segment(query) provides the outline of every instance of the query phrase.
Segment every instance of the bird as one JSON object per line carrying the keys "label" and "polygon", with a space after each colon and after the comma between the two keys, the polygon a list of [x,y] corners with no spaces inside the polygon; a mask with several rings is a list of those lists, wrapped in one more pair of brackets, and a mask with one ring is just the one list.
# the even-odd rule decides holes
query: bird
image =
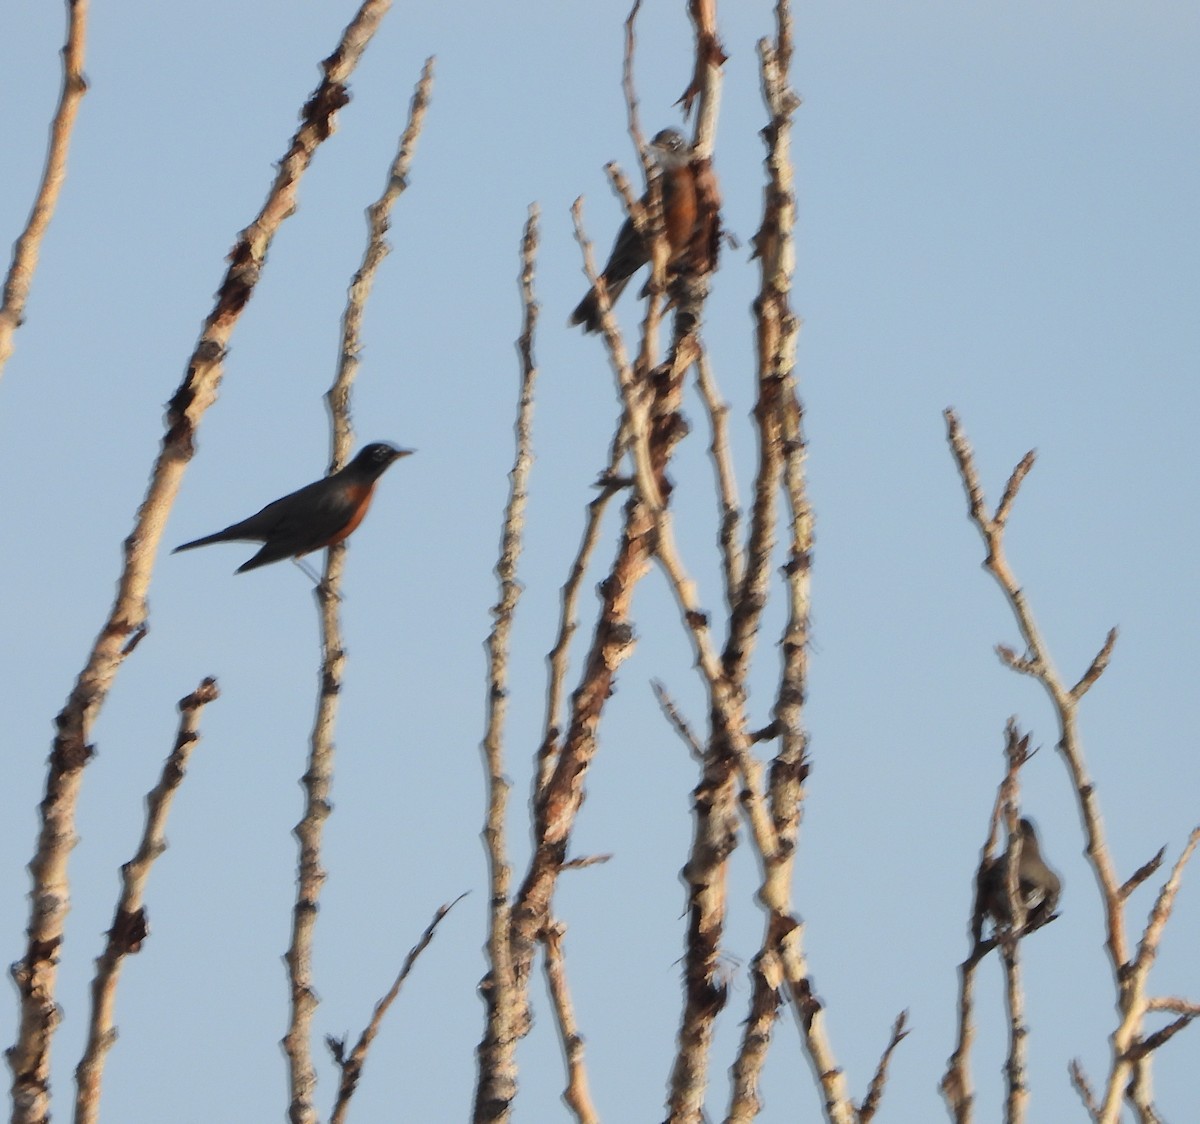
{"label": "bird", "polygon": [[[667,128],[657,133],[648,146],[661,173],[663,214],[665,231],[670,250],[669,267],[676,265],[689,249],[700,213],[696,181],[691,168],[691,147],[677,129]],[[620,229],[600,277],[604,281],[610,307],[614,305],[634,273],[651,260],[650,249],[628,216]],[[576,307],[570,318],[570,325],[583,325],[586,334],[600,331],[601,317],[597,290],[593,288]],[[646,206],[650,200],[648,191],[640,201]]]}
{"label": "bird", "polygon": [[[1044,862],[1033,821],[1023,817],[1018,824],[1017,871],[1018,893],[1025,910],[1024,933],[1046,924],[1053,914],[1062,891],[1062,879]],[[983,917],[990,916],[996,926],[1010,926],[1013,921],[1006,881],[1006,856],[1002,854],[983,861],[977,876],[977,891],[974,924],[974,934],[977,944],[981,938]]]}
{"label": "bird", "polygon": [[394,461],[412,454],[416,450],[401,448],[382,441],[364,446],[354,458],[340,470],[270,503],[254,514],[217,532],[180,545],[172,553],[220,542],[246,541],[263,543],[262,548],[235,571],[241,573],[287,558],[299,559],[303,555],[340,542],[355,530],[366,514],[378,479]]}

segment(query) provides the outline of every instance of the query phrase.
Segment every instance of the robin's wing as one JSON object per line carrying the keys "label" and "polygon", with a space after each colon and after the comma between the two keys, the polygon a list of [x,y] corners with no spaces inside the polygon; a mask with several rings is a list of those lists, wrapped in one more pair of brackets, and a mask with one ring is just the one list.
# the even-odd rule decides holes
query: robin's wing
{"label": "robin's wing", "polygon": [[354,482],[336,476],[323,479],[271,504],[259,514],[271,519],[271,531],[268,541],[287,547],[287,553],[300,554],[315,549],[336,535],[354,515],[360,498]]}
{"label": "robin's wing", "polygon": [[[269,504],[254,514],[219,531],[176,547],[175,552],[214,543],[244,541],[272,543],[282,540],[289,544],[304,537],[305,528],[311,528],[316,535],[325,530],[327,534],[335,533],[350,506],[341,482],[328,477],[308,485]],[[285,557],[296,550],[290,550],[276,557]]]}
{"label": "robin's wing", "polygon": [[[645,246],[631,219],[627,218],[620,229],[601,276],[605,283],[610,306],[614,305],[633,274],[650,259]],[[573,325],[582,324],[586,332],[597,332],[600,327],[599,304],[596,289],[591,289],[573,312],[569,322]]]}
{"label": "robin's wing", "polygon": [[355,526],[363,513],[371,491],[371,486],[334,478],[329,478],[296,493],[277,502],[280,506],[273,514],[274,528],[261,550],[236,571],[241,573],[287,558],[300,556],[339,540]]}

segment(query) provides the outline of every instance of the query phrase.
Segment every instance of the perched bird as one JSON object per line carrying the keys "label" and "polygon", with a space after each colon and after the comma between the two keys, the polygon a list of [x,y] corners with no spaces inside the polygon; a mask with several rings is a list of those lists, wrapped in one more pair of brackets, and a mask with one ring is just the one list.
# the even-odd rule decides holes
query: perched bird
{"label": "perched bird", "polygon": [[[1061,879],[1043,860],[1034,824],[1028,819],[1022,818],[1018,825],[1017,873],[1018,893],[1026,912],[1024,933],[1043,925],[1055,911],[1062,889]],[[977,876],[977,892],[974,925],[974,934],[977,944],[981,937],[983,917],[990,916],[995,925],[1011,926],[1012,918],[1006,883],[1005,854],[984,861]]]}
{"label": "perched bird", "polygon": [[[688,250],[699,218],[699,204],[696,181],[690,166],[691,148],[677,129],[667,128],[655,135],[648,147],[661,172],[663,217],[666,237],[670,248],[669,266],[677,263]],[[650,261],[649,248],[629,217],[619,231],[602,274],[610,306],[614,305],[633,274]],[[597,291],[593,288],[576,307],[570,318],[570,325],[582,324],[586,333],[598,332],[601,325]],[[649,202],[648,192],[642,199],[643,206]]]}
{"label": "perched bird", "polygon": [[410,455],[414,450],[399,448],[387,443],[373,443],[367,445],[341,470],[272,502],[253,515],[220,531],[178,546],[173,553],[219,542],[244,541],[263,542],[262,549],[235,571],[241,573],[290,557],[295,558],[342,541],[360,524],[369,506],[377,480],[395,460]]}

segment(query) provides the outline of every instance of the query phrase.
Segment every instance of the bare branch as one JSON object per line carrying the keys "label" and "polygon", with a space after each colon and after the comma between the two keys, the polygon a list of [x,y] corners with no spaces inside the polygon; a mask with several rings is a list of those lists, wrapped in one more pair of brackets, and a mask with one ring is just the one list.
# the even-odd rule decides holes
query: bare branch
{"label": "bare branch", "polygon": [[1020,655],[1011,648],[1002,644],[998,644],[995,649],[998,656],[1009,668],[1021,674],[1038,677],[1043,669],[1039,662],[1035,659]]}
{"label": "bare branch", "polygon": [[628,131],[640,158],[646,180],[650,179],[652,172],[652,163],[641,127],[638,112],[639,101],[636,92],[634,76],[634,60],[636,45],[635,29],[637,16],[641,6],[641,0],[635,0],[625,22],[625,39],[623,56],[622,87],[627,113]]}
{"label": "bare branch", "polygon": [[701,98],[699,118],[697,124],[697,149],[705,156],[711,154],[712,140],[715,134],[716,120],[719,104],[720,84],[717,77],[727,58],[718,37],[716,15],[716,0],[688,0],[688,10],[695,34],[694,69],[688,86],[677,103],[682,105],[685,117],[690,114],[697,98]]}
{"label": "bare branch", "polygon": [[740,521],[740,509],[731,453],[728,442],[728,407],[722,399],[711,370],[711,364],[708,354],[702,352],[696,365],[698,389],[704,402],[709,419],[711,436],[710,453],[716,479],[720,510],[720,524],[719,539],[721,549],[726,602],[727,608],[732,611],[735,600],[744,580],[744,559],[739,539]]}
{"label": "bare branch", "polygon": [[1118,892],[1121,899],[1125,900],[1145,881],[1159,869],[1165,857],[1166,850],[1165,845],[1146,863],[1135,871],[1126,882],[1122,884]]}
{"label": "bare branch", "polygon": [[50,139],[42,178],[25,228],[14,244],[13,256],[3,289],[0,305],[0,378],[14,349],[13,336],[23,322],[24,312],[38,262],[41,243],[52,218],[65,180],[70,143],[79,107],[88,85],[84,72],[88,0],[67,0],[67,39],[62,50],[63,78],[59,100],[50,129]]}
{"label": "bare branch", "polygon": [[1105,839],[1094,785],[1087,773],[1077,733],[1077,699],[1066,689],[1039,633],[1030,608],[1004,554],[1002,529],[987,517],[973,455],[955,413],[950,409],[945,412],[949,442],[967,495],[971,517],[985,542],[986,554],[984,564],[1002,590],[1026,643],[1027,657],[1001,653],[1010,666],[1039,680],[1049,696],[1057,714],[1060,735],[1058,747],[1070,774],[1082,814],[1088,843],[1087,852],[1106,901],[1106,924],[1110,959],[1115,972],[1128,960],[1126,939],[1120,915],[1117,878]]}
{"label": "bare branch", "polygon": [[1019,944],[1014,930],[1010,929],[1001,938],[999,942],[1005,977],[1005,992],[1009,1043],[1005,1066],[1006,1089],[1004,1121],[1008,1124],[1018,1124],[1025,1119],[1029,1096],[1027,1077],[1028,1032],[1024,1017],[1024,999],[1021,983],[1019,959]]}
{"label": "bare branch", "polygon": [[1147,1000],[1146,1006],[1148,1011],[1162,1011],[1190,1015],[1194,1017],[1200,1016],[1200,1002],[1195,1002],[1179,997],[1160,997]]}
{"label": "bare branch", "polygon": [[1183,871],[1200,841],[1200,825],[1191,832],[1187,843],[1176,861],[1168,878],[1162,887],[1152,909],[1138,949],[1135,965],[1145,975],[1155,959],[1163,931],[1172,911],[1175,899],[1182,881]]}
{"label": "bare branch", "polygon": [[[539,782],[534,815],[534,851],[513,908],[514,973],[523,995],[527,995],[529,973],[536,940],[551,914],[551,901],[583,795],[588,768],[597,749],[596,730],[619,667],[633,650],[635,641],[630,615],[632,593],[649,567],[656,529],[653,512],[661,507],[670,491],[666,471],[672,451],[685,431],[679,416],[684,374],[699,350],[690,335],[698,321],[698,297],[681,297],[675,319],[676,333],[670,358],[660,366],[651,366],[661,302],[652,298],[643,328],[637,369],[632,371],[610,312],[600,319],[626,412],[613,447],[632,451],[637,486],[627,501],[615,559],[600,587],[601,607],[561,740],[547,736],[539,756]],[[511,1111],[511,1099],[476,1099],[476,1121],[506,1121]],[[596,276],[577,208],[574,213],[590,281]],[[698,295],[705,289],[701,278],[694,287]],[[527,1021],[517,1028],[518,1035],[525,1033]]]}
{"label": "bare branch", "polygon": [[417,959],[430,943],[437,928],[445,916],[467,895],[463,893],[452,901],[440,906],[419,940],[409,951],[399,973],[388,992],[376,1003],[371,1019],[348,1056],[344,1053],[344,1043],[331,1039],[327,1041],[341,1072],[338,1092],[330,1118],[330,1124],[344,1124],[351,1099],[359,1083],[368,1052],[390,1007],[398,996]]}
{"label": "bare branch", "polygon": [[1200,838],[1195,831],[1156,902],[1135,957],[1131,959],[1125,929],[1124,904],[1130,891],[1144,875],[1139,871],[1130,882],[1119,883],[1105,837],[1094,783],[1088,775],[1078,732],[1077,708],[1080,700],[1106,667],[1117,635],[1114,629],[1088,670],[1074,687],[1067,689],[1036,627],[1028,602],[1005,557],[1003,539],[1004,521],[1031,459],[1027,456],[1013,473],[995,519],[988,518],[970,447],[952,410],[946,410],[947,434],[967,496],[971,517],[985,542],[985,565],[1003,591],[1026,644],[1026,656],[1018,657],[1010,651],[1002,654],[1011,667],[1037,678],[1050,698],[1060,727],[1057,747],[1069,773],[1084,827],[1087,856],[1101,892],[1108,953],[1121,1020],[1112,1034],[1112,1061],[1101,1098],[1095,1099],[1079,1074],[1077,1084],[1097,1124],[1116,1124],[1125,1098],[1143,1117],[1150,1112],[1148,1056],[1137,1053],[1147,1009],[1145,992],[1149,973],[1186,862]]}
{"label": "bare branch", "polygon": [[1082,677],[1071,690],[1071,696],[1077,700],[1082,698],[1103,673],[1109,664],[1118,635],[1118,630],[1114,627],[1108,633],[1104,644]]}
{"label": "bare branch", "polygon": [[959,968],[958,1031],[955,1049],[947,1062],[947,1068],[939,1085],[939,1089],[956,1124],[970,1124],[973,1119],[974,1094],[970,1070],[970,1055],[974,1040],[973,1007],[975,970],[982,957],[996,945],[994,940],[983,942],[976,938],[972,952]]}
{"label": "bare branch", "polygon": [[[801,101],[789,85],[788,70],[792,54],[791,13],[786,0],[776,3],[776,38],[759,42],[762,88],[770,119],[763,132],[767,147],[763,219],[753,241],[761,272],[759,295],[755,304],[759,402],[754,413],[760,432],[760,488],[773,472],[769,461],[780,458],[789,522],[789,550],[784,572],[788,590],[788,617],[781,640],[782,670],[771,723],[760,733],[781,739],[771,768],[768,795],[769,826],[757,817],[755,794],[761,791],[756,764],[735,735],[729,739],[742,779],[742,800],[765,874],[758,896],[770,910],[762,945],[752,964],[769,986],[775,978],[787,984],[810,1066],[822,1091],[827,1121],[855,1119],[845,1079],[834,1059],[802,947],[803,928],[790,911],[790,885],[808,766],[802,717],[806,691],[810,617],[810,562],[813,545],[813,519],[807,496],[802,410],[793,373],[800,321],[790,306],[794,251],[795,202],[790,148],[791,118]],[[770,1025],[755,1018],[756,1000],[738,1058],[749,1057],[759,1048],[749,1034],[770,1035]],[[758,540],[766,541],[769,496],[757,492]],[[742,589],[750,601],[741,611],[753,616],[753,561],[748,561]],[[726,646],[731,671],[740,659],[736,641]],[[756,531],[752,522],[749,555],[753,555]]]}
{"label": "bare branch", "polygon": [[568,577],[561,590],[559,627],[554,645],[548,655],[549,677],[543,739],[539,748],[535,794],[542,791],[554,770],[562,724],[560,715],[569,661],[570,644],[578,625],[576,614],[579,590],[600,536],[603,515],[611,498],[628,484],[616,477],[616,471],[624,456],[626,443],[624,427],[620,427],[611,444],[608,468],[600,473],[599,493],[588,503],[584,531]]}
{"label": "bare branch", "polygon": [[[1005,775],[998,789],[976,875],[970,932],[972,949],[959,969],[958,1038],[939,1087],[956,1124],[967,1124],[972,1118],[974,1099],[970,1069],[970,1053],[975,1036],[972,1022],[974,974],[977,965],[995,947],[1003,949],[1010,1046],[1008,1061],[1007,1121],[1022,1118],[1027,1095],[1024,1078],[1027,1031],[1022,1022],[1022,1005],[1016,949],[1017,941],[1055,916],[1052,911],[1058,896],[1058,879],[1042,861],[1031,823],[1019,819],[1019,772],[1031,756],[1029,734],[1022,735],[1014,718],[1008,719],[1005,730]],[[995,854],[1002,818],[1009,835],[1003,855]],[[991,918],[993,936],[983,939],[984,921]]]}
{"label": "bare branch", "polygon": [[561,1098],[580,1124],[599,1124],[599,1118],[591,1099],[586,1067],[584,1063],[584,1042],[577,1025],[566,976],[562,943],[565,933],[565,925],[553,919],[542,931],[541,940],[545,953],[545,971],[564,1057],[567,1064],[568,1082]]}
{"label": "bare branch", "polygon": [[478,1050],[480,1066],[479,1098],[510,1101],[516,1094],[515,1028],[523,1017],[513,975],[511,929],[511,866],[508,857],[505,826],[510,785],[504,769],[503,736],[508,704],[508,664],[512,624],[522,591],[516,572],[522,545],[529,478],[533,465],[532,424],[537,369],[534,347],[539,310],[534,284],[539,236],[539,207],[532,205],[523,231],[520,278],[523,318],[517,348],[521,364],[513,466],[509,473],[510,489],[503,520],[499,558],[495,570],[499,584],[499,598],[492,610],[494,624],[487,641],[489,671],[483,751],[487,773],[488,805],[483,833],[489,868],[489,906],[487,943],[488,971],[480,987],[486,1007],[486,1025]]}
{"label": "bare branch", "polygon": [[889,1041],[881,1057],[858,1115],[858,1124],[869,1124],[878,1109],[886,1082],[888,1066],[892,1055],[899,1044],[909,1033],[907,1026],[908,1013],[906,1009],[899,1014],[893,1024]]}
{"label": "bare branch", "polygon": [[97,959],[91,991],[87,1044],[76,1070],[75,1124],[94,1124],[98,1121],[102,1076],[107,1055],[117,1038],[114,1017],[117,986],[124,957],[139,952],[149,932],[148,917],[143,903],[150,870],[157,858],[166,850],[165,827],[174,796],[185,775],[189,758],[199,739],[199,725],[204,706],[220,697],[215,678],[204,678],[195,691],[178,702],[181,717],[173,749],[166,760],[157,785],[146,797],[146,821],[135,856],[121,867],[122,887],[103,953]]}
{"label": "bare branch", "polygon": [[703,761],[705,753],[704,747],[660,681],[656,679],[651,681],[652,689],[663,713],[672,727],[689,748],[694,758],[699,761]]}
{"label": "bare branch", "polygon": [[349,286],[348,297],[342,320],[342,334],[338,374],[326,395],[334,431],[331,471],[342,467],[348,458],[353,444],[349,415],[349,393],[358,368],[361,345],[360,335],[363,312],[379,267],[391,249],[386,240],[392,209],[402,193],[407,189],[410,169],[431,97],[435,58],[427,58],[410,104],[409,118],[388,173],[387,183],[381,196],[367,208],[368,240],[362,261]]}
{"label": "bare branch", "polygon": [[[307,768],[301,780],[305,793],[305,810],[294,831],[298,844],[298,869],[291,938],[285,957],[289,982],[289,1023],[282,1042],[288,1065],[290,1124],[312,1124],[318,1119],[314,1103],[316,1073],[312,1055],[312,1019],[318,1003],[312,972],[312,946],[320,895],[327,874],[320,863],[324,823],[330,813],[335,750],[333,738],[345,667],[345,655],[340,622],[340,589],[346,546],[341,541],[327,549],[324,576],[315,590],[321,622],[321,668],[319,693]],[[368,209],[368,236],[361,264],[350,284],[344,313],[337,371],[326,397],[331,423],[332,470],[340,469],[348,459],[353,438],[350,414],[350,393],[357,374],[362,316],[379,266],[387,252],[386,237],[391,209],[404,188],[412,154],[423,122],[432,83],[432,59],[427,60],[412,101],[408,125],[402,136],[382,194]]]}
{"label": "bare branch", "polygon": [[1020,487],[1026,477],[1036,462],[1036,450],[1030,450],[1013,470],[1006,484],[1002,497],[992,521],[995,529],[998,533],[1003,530],[1008,518]]}
{"label": "bare branch", "polygon": [[[625,415],[622,428],[626,429],[630,449],[632,453],[638,488],[644,500],[653,508],[661,506],[662,500],[651,462],[648,440],[649,418],[649,402],[643,390],[644,383],[636,380],[625,352],[622,336],[605,296],[600,301],[600,320],[609,355],[625,405]],[[582,201],[577,199],[572,209],[576,238],[583,254],[586,274],[591,285],[596,286],[599,279],[590,242],[587,238],[582,224]]]}
{"label": "bare branch", "polygon": [[1069,1064],[1069,1073],[1072,1085],[1076,1090],[1086,1110],[1093,1121],[1099,1120],[1099,1110],[1093,1091],[1083,1070],[1081,1061],[1074,1059]]}
{"label": "bare branch", "polygon": [[748,1015],[745,1021],[737,1055],[730,1069],[732,1080],[729,1109],[724,1124],[747,1124],[757,1118],[763,1108],[759,1093],[759,1084],[780,1007],[784,1000],[776,967],[777,959],[772,951],[760,951],[751,965],[750,975],[752,988]]}
{"label": "bare branch", "polygon": [[1166,1026],[1155,1032],[1136,1044],[1131,1051],[1131,1056],[1135,1061],[1147,1056],[1164,1045],[1176,1034],[1187,1027],[1197,1016],[1191,1012],[1181,1016]]}
{"label": "bare branch", "polygon": [[55,999],[57,968],[69,902],[68,857],[75,840],[75,813],[84,770],[94,751],[88,739],[126,654],[134,647],[126,641],[146,626],[148,588],[166,520],[195,447],[196,430],[219,390],[227,345],[259,278],[278,226],[295,210],[299,182],[320,144],[334,133],[337,111],[348,103],[347,81],[388,8],[391,0],[365,0],[324,67],[324,77],[301,112],[301,123],[282,159],[262,210],[238,238],[214,306],[206,318],[184,378],[168,405],[166,434],[152,470],[149,487],[124,546],[124,561],[113,605],[60,714],[47,776],[46,796],[39,806],[40,825],[35,854],[29,866],[32,881],[27,948],[12,972],[21,999],[17,1040],[6,1056],[12,1073],[13,1124],[41,1124],[49,1114],[49,1051],[59,1014]]}
{"label": "bare branch", "polygon": [[607,863],[614,857],[611,853],[602,853],[577,857],[563,862],[560,867],[561,871],[585,869],[591,866]]}

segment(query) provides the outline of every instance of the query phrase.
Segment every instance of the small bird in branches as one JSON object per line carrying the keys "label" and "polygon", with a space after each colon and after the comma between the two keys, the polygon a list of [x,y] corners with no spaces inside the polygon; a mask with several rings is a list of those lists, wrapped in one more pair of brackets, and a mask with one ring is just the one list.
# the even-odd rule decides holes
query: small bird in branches
{"label": "small bird in branches", "polygon": [[[703,220],[706,212],[711,213],[714,223],[719,200],[703,198],[707,187],[715,196],[715,182],[709,168],[704,181],[699,180],[692,159],[692,148],[677,129],[667,128],[657,133],[648,146],[661,175],[663,221],[670,252],[668,272],[677,271],[693,245],[695,237],[707,225]],[[650,248],[638,232],[631,218],[627,217],[619,231],[601,276],[604,282],[610,306],[614,305],[634,273],[651,260]],[[582,325],[587,333],[598,332],[601,326],[598,292],[593,288],[576,307],[570,318],[570,325]],[[710,254],[713,258],[719,236],[710,240],[713,248]],[[641,201],[643,206],[649,205],[650,195],[648,191]]]}
{"label": "small bird in branches", "polygon": [[366,514],[378,479],[394,461],[414,452],[385,443],[373,443],[367,445],[341,470],[272,502],[253,515],[222,530],[178,546],[173,553],[219,542],[246,541],[263,543],[262,549],[235,571],[241,573],[287,558],[299,559],[302,555],[340,542],[355,530]]}
{"label": "small bird in branches", "polygon": [[[1022,817],[1018,824],[1015,860],[1017,864],[1017,892],[1025,913],[1024,934],[1044,925],[1053,915],[1062,890],[1061,878],[1044,862],[1033,821]],[[995,926],[1012,926],[1013,915],[1006,882],[1006,859],[1004,853],[984,861],[979,870],[976,882],[976,901],[973,928],[976,944],[980,942],[984,916],[990,916]]]}

